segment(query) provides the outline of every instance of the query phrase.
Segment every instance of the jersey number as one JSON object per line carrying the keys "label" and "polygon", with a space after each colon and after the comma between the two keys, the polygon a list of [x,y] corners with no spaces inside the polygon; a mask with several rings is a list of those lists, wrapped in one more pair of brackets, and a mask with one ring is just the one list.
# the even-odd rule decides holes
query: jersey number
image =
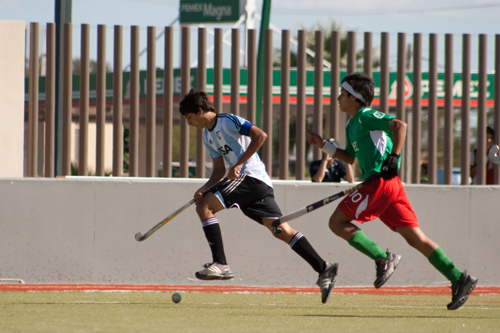
{"label": "jersey number", "polygon": [[352,202],[355,203],[359,202],[363,197],[358,191],[357,189],[356,191],[355,191],[349,195],[351,199]]}

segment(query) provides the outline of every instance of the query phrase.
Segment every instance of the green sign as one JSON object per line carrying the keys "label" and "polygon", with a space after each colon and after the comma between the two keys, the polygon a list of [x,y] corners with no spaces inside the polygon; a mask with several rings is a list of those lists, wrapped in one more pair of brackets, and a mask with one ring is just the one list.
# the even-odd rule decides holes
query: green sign
{"label": "green sign", "polygon": [[237,21],[244,12],[245,8],[246,0],[208,0],[203,1],[197,0],[180,0],[179,12],[180,22],[182,24],[215,23],[233,23]]}
{"label": "green sign", "polygon": [[[308,104],[313,102],[309,99],[314,96],[314,71],[309,69],[306,73],[306,95]],[[454,73],[453,100],[460,100],[462,96],[462,73]],[[470,79],[470,97],[472,102],[477,101],[479,81],[477,73],[472,73]],[[389,76],[389,101],[396,101],[397,73],[391,72]],[[231,91],[231,71],[228,67],[223,72],[223,95],[229,96]],[[486,95],[489,105],[494,101],[494,74],[488,74]],[[273,96],[279,96],[281,92],[281,72],[278,68],[273,73]],[[141,71],[139,77],[139,99],[146,99],[146,91],[147,71]],[[179,97],[181,92],[181,73],[179,68],[174,70],[173,86],[174,96]],[[407,72],[405,82],[405,99],[410,100],[413,95],[413,74]],[[164,89],[163,70],[158,69],[156,73],[156,95],[162,98]],[[130,100],[130,72],[123,72],[123,100]],[[290,86],[289,91],[291,99],[297,96],[297,71],[293,69],[290,72]],[[429,96],[429,86],[428,73],[422,73],[421,80],[421,96],[425,101]],[[437,97],[440,102],[444,99],[444,73],[438,73],[436,88]],[[247,69],[240,69],[240,96],[247,96]],[[113,100],[113,73],[106,73],[106,100]],[[74,74],[72,88],[73,102],[78,102],[80,95],[80,77]],[[213,68],[207,68],[206,92],[212,94],[214,90],[214,75]],[[96,74],[90,74],[89,89],[90,101],[96,101]],[[330,71],[323,71],[324,82],[323,93],[324,98],[330,97]],[[45,77],[39,77],[39,102],[45,102]],[[380,98],[380,72],[374,72],[373,77],[375,85],[375,99]],[[190,78],[191,87],[197,87],[197,69],[192,67]],[[28,78],[25,78],[25,103],[29,102],[29,85]],[[341,71],[340,79],[346,76],[346,71]]]}

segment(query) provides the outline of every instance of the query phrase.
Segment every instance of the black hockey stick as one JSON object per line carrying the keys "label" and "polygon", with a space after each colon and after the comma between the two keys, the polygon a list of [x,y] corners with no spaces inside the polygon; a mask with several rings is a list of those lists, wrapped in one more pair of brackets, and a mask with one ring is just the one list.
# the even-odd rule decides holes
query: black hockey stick
{"label": "black hockey stick", "polygon": [[345,190],[309,205],[293,212],[289,214],[283,216],[278,219],[273,221],[271,225],[271,231],[275,234],[280,234],[283,230],[278,226],[282,223],[295,219],[313,211],[326,205],[338,199],[355,191],[359,189],[367,184],[372,182],[380,177],[380,174],[377,174],[370,177],[363,182]]}
{"label": "black hockey stick", "polygon": [[[135,234],[135,240],[139,242],[143,241],[148,238],[159,229],[170,221],[175,217],[195,203],[194,198],[187,203],[175,211],[144,234],[142,234],[139,232]],[[204,195],[216,187],[226,183],[228,180],[226,177],[212,186],[202,194]]]}

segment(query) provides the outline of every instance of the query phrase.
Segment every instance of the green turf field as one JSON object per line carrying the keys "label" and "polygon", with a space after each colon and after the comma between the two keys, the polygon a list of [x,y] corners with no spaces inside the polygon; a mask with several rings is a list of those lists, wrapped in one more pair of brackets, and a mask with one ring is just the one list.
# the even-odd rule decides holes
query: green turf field
{"label": "green turf field", "polygon": [[500,332],[500,295],[472,295],[463,308],[450,312],[445,308],[451,297],[427,295],[418,296],[376,295],[361,294],[357,295],[333,294],[326,305],[321,304],[319,294],[247,293],[181,293],[183,300],[175,305],[171,300],[172,292],[0,292],[0,332],[227,332],[402,332]]}

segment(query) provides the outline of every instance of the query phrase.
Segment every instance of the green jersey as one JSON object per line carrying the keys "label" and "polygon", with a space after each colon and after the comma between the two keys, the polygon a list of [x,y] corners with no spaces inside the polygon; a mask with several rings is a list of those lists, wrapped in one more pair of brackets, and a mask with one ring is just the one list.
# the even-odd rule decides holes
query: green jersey
{"label": "green jersey", "polygon": [[392,132],[390,129],[390,121],[396,117],[368,108],[362,108],[346,123],[346,133],[347,141],[346,150],[352,157],[357,158],[362,172],[362,177],[365,179],[376,173],[380,172],[383,162],[387,156],[392,150],[393,145],[392,136]]}

